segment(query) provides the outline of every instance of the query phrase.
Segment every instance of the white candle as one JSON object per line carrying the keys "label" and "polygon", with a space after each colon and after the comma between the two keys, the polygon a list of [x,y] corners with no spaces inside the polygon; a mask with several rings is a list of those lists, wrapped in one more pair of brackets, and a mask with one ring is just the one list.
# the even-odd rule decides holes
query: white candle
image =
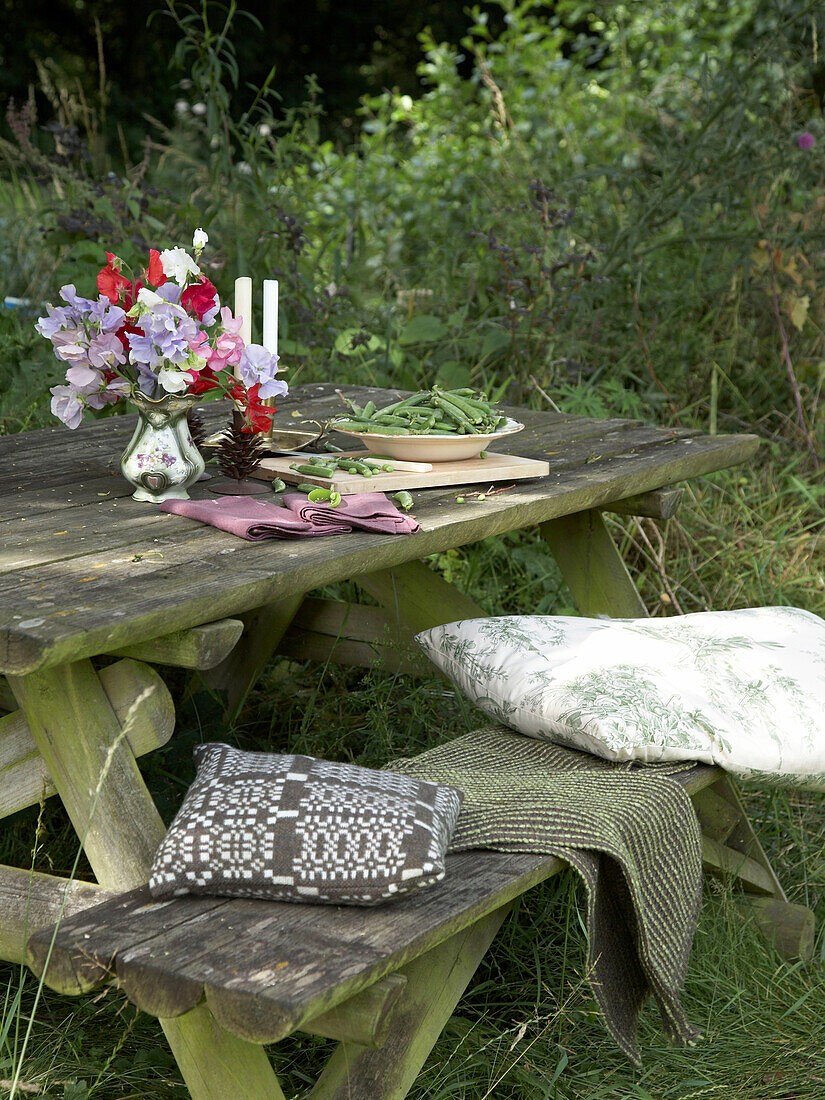
{"label": "white candle", "polygon": [[242,317],[242,323],[240,334],[245,344],[251,343],[252,337],[252,279],[248,277],[238,277],[235,282],[235,300],[234,311],[235,317]]}
{"label": "white candle", "polygon": [[263,287],[263,347],[273,355],[277,355],[278,349],[278,295],[279,287],[278,280],[264,280]]}

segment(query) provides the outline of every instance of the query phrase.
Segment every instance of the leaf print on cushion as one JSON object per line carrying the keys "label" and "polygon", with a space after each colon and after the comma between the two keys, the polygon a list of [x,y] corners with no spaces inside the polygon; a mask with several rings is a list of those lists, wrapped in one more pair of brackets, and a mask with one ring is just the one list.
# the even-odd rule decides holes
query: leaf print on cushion
{"label": "leaf print on cushion", "polygon": [[781,607],[691,614],[674,619],[612,620],[556,616],[508,616],[497,619],[465,620],[423,632],[417,639],[435,663],[490,715],[529,736],[559,741],[611,759],[672,762],[704,759],[736,774],[825,790],[825,621],[807,611]]}

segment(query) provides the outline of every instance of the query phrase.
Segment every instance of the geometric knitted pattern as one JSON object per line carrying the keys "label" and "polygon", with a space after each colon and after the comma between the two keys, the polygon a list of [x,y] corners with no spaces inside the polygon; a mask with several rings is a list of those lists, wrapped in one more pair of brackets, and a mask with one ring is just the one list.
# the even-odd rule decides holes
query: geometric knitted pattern
{"label": "geometric knitted pattern", "polygon": [[483,728],[409,759],[392,761],[387,767],[414,777],[457,786],[463,790],[463,804],[450,851],[484,848],[500,851],[545,853],[565,860],[580,874],[587,894],[588,978],[610,1034],[628,1057],[638,1066],[637,1021],[642,1004],[652,992],[669,1035],[688,1044],[698,1037],[681,1007],[679,993],[684,981],[699,909],[702,883],[701,837],[694,807],[680,782],[696,765],[680,763],[641,765],[611,762],[547,742],[537,741],[499,726]]}
{"label": "geometric knitted pattern", "polygon": [[370,905],[435,883],[444,877],[444,856],[461,808],[460,792],[436,784],[349,764],[323,761],[306,756],[247,752],[214,742],[195,748],[197,775],[155,857],[149,884],[153,898],[167,898],[190,893],[338,904]]}

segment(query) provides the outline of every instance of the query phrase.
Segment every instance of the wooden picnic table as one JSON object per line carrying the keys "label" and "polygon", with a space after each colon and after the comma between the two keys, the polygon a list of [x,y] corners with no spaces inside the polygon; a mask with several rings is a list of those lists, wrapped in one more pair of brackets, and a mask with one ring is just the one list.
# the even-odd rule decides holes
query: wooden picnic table
{"label": "wooden picnic table", "polygon": [[[59,427],[0,438],[0,673],[0,701],[9,713],[0,720],[0,816],[6,816],[57,791],[81,840],[98,884],[79,883],[0,866],[0,957],[17,961],[24,955],[27,932],[98,901],[144,884],[164,827],[135,759],[171,737],[175,708],[154,664],[198,669],[210,687],[225,692],[229,713],[236,712],[277,646],[296,655],[337,657],[350,663],[405,662],[403,644],[416,630],[483,613],[469,597],[424,565],[422,558],[506,532],[529,529],[549,545],[581,613],[633,617],[646,611],[605,525],[602,511],[667,516],[679,500],[673,484],[749,460],[758,447],[755,436],[706,436],[692,430],[650,427],[635,421],[507,409],[526,424],[524,432],[509,439],[500,449],[549,461],[549,476],[514,484],[508,491],[458,503],[456,488],[415,491],[415,512],[422,530],[411,537],[359,533],[308,540],[249,542],[133,500],[116,464],[135,424],[131,416],[96,421],[72,432]],[[222,1030],[204,1005],[162,1024],[191,1091],[196,1096],[217,1096],[215,1082],[241,1066],[249,1096],[268,1095],[271,1071],[264,1051]],[[333,385],[297,386],[278,413],[285,427],[304,419],[325,420],[342,409]],[[323,585],[351,580],[379,606],[339,603],[307,595]],[[766,860],[752,849],[765,894],[785,898]],[[344,386],[358,402],[390,403],[391,391]],[[217,426],[218,409],[206,405],[207,425]],[[196,493],[209,495],[208,481]]]}

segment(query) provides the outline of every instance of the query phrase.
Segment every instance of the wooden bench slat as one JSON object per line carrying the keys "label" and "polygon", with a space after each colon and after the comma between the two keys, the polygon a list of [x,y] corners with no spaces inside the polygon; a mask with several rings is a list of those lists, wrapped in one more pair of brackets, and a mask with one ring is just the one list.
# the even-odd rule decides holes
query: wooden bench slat
{"label": "wooden bench slat", "polygon": [[[69,919],[58,929],[46,983],[63,992],[79,992],[115,975],[129,998],[146,1011],[161,1016],[181,1014],[198,1003],[203,992],[219,1015],[222,996],[231,1001],[231,1013],[237,1017],[246,999],[254,1016],[256,1000],[265,1007],[272,1025],[269,1042],[283,1037],[459,931],[561,869],[563,861],[547,856],[472,851],[448,857],[448,876],[438,886],[373,909],[210,898],[181,898],[169,903],[152,904],[145,887]],[[51,936],[37,934],[30,941],[28,963],[36,973],[42,973]]]}

